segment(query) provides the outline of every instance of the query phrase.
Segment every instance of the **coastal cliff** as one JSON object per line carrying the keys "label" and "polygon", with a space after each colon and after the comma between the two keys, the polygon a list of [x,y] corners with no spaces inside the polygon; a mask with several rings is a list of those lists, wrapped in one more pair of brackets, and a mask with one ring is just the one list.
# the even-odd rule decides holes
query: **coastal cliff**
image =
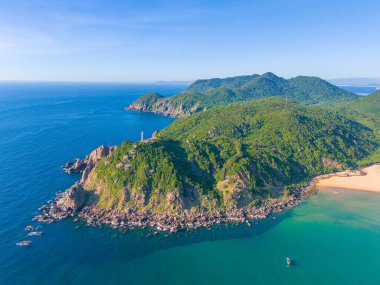
{"label": "coastal cliff", "polygon": [[125,109],[128,110],[135,111],[150,112],[171,117],[180,118],[202,111],[207,109],[206,104],[203,103],[204,99],[201,94],[193,93],[184,93],[168,98],[162,96],[156,93],[150,93],[141,97],[132,104]]}
{"label": "coastal cliff", "polygon": [[154,139],[143,142],[125,142],[117,147],[108,148],[103,146],[89,155],[80,182],[45,209],[44,215],[51,219],[77,215],[93,225],[103,223],[126,227],[130,225],[151,226],[172,231],[184,228],[192,228],[222,222],[247,220],[266,217],[269,213],[281,211],[299,204],[314,189],[307,184],[313,176],[357,167],[362,161],[378,151],[380,144],[378,138],[373,130],[357,122],[320,108],[303,105],[278,98],[270,98],[243,103],[218,107],[176,121],[156,135]]}

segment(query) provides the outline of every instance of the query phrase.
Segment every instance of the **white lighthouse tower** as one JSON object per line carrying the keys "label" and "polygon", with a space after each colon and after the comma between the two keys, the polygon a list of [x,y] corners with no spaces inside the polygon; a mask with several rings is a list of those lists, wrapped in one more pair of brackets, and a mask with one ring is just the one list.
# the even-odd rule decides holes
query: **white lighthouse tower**
{"label": "white lighthouse tower", "polygon": [[141,131],[141,142],[144,142],[144,133],[145,132]]}

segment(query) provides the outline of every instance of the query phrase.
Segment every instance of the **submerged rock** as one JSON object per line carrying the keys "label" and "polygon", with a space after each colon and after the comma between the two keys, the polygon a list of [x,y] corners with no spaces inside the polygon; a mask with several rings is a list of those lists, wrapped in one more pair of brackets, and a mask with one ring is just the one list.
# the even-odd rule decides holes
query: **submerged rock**
{"label": "submerged rock", "polygon": [[32,241],[26,240],[22,241],[19,242],[15,244],[18,246],[30,246],[32,243]]}
{"label": "submerged rock", "polygon": [[31,232],[26,236],[42,236],[44,233],[41,231],[36,232],[38,231],[33,231]]}

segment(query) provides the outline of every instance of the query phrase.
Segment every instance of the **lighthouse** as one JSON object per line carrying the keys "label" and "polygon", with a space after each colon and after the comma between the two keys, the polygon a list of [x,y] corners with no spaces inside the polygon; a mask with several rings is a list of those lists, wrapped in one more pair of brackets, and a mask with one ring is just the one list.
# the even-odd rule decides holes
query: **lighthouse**
{"label": "lighthouse", "polygon": [[141,131],[141,142],[144,142],[144,133],[145,132]]}

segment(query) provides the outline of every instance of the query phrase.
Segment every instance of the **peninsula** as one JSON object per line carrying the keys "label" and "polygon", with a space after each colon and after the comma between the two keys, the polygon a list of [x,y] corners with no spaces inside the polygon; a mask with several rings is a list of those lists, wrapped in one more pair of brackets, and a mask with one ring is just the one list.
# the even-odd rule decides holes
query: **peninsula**
{"label": "peninsula", "polygon": [[182,93],[169,97],[165,97],[157,93],[149,93],[141,97],[126,108],[127,110],[149,112],[178,118],[206,110],[213,107],[234,102],[240,102],[271,97],[278,96],[307,104],[333,104],[352,101],[358,99],[358,95],[352,93],[339,88],[317,77],[300,76],[287,80],[269,72],[262,75],[257,75],[239,76],[221,79],[217,78],[204,80],[197,80],[192,84]]}
{"label": "peninsula", "polygon": [[148,140],[141,142],[125,142],[119,146],[98,148],[82,161],[74,163],[83,171],[81,180],[65,192],[58,195],[56,200],[41,208],[42,213],[34,219],[45,223],[78,215],[90,225],[107,224],[126,230],[138,226],[148,226],[161,230],[174,231],[211,225],[215,223],[234,222],[249,222],[295,206],[314,191],[314,185],[308,185],[312,178],[319,175],[351,169],[377,161],[380,145],[377,130],[334,111],[315,106],[309,106],[279,97],[272,97],[211,108],[202,112],[177,120]]}

